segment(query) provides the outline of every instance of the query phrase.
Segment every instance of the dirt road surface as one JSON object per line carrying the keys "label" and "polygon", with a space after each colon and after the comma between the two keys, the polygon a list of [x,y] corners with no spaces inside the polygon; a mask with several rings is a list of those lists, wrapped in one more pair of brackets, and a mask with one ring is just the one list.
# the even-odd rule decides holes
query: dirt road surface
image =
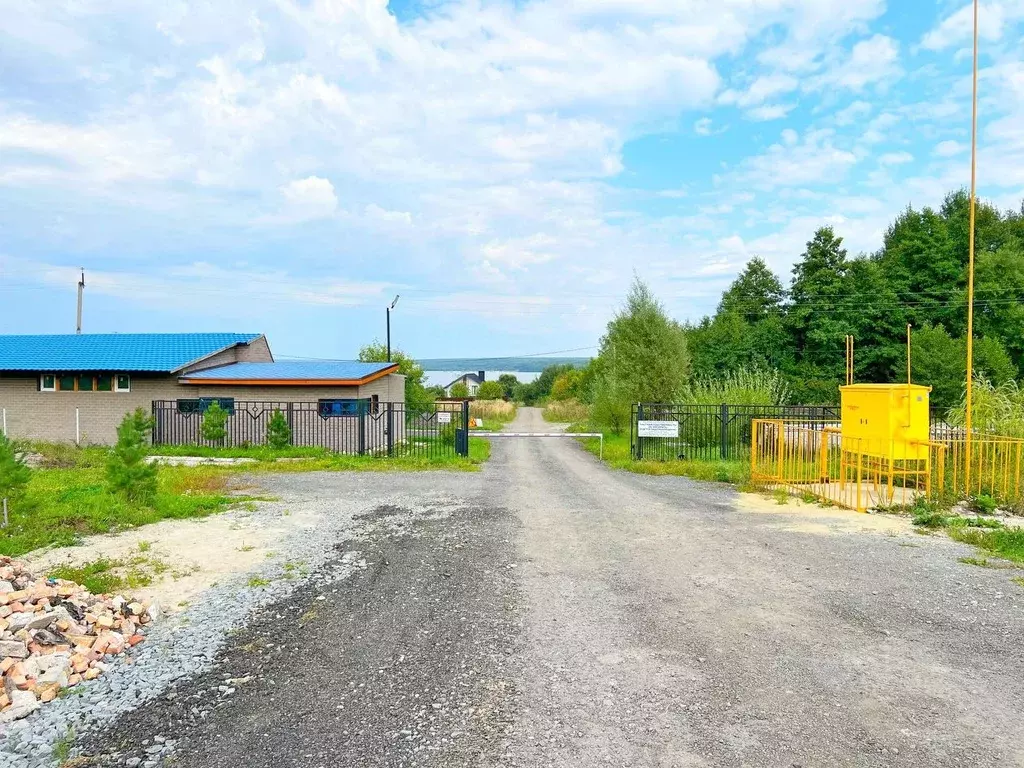
{"label": "dirt road surface", "polygon": [[[969,549],[942,538],[918,536],[903,521],[809,507],[777,507],[721,487],[673,477],[646,477],[608,470],[567,438],[497,438],[491,460],[481,474],[285,474],[261,480],[269,490],[296,505],[361,505],[360,527],[336,546],[338,558],[365,558],[365,568],[343,581],[318,573],[288,602],[265,611],[230,642],[215,670],[124,718],[92,745],[96,753],[130,754],[156,734],[177,739],[176,765],[197,768],[260,766],[674,766],[1024,766],[1024,593],[1006,571],[961,564]],[[551,431],[536,409],[521,409],[514,431]],[[226,679],[239,682],[229,697],[216,693]]]}

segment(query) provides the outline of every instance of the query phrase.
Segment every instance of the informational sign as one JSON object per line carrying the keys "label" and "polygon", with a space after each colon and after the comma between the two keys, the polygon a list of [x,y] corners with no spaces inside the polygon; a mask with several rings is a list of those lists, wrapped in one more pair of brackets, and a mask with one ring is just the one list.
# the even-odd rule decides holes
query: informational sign
{"label": "informational sign", "polygon": [[437,422],[440,424],[447,424],[451,423],[452,419],[452,412],[437,412]]}
{"label": "informational sign", "polygon": [[666,438],[679,438],[679,421],[646,421],[642,420],[638,422],[638,437]]}

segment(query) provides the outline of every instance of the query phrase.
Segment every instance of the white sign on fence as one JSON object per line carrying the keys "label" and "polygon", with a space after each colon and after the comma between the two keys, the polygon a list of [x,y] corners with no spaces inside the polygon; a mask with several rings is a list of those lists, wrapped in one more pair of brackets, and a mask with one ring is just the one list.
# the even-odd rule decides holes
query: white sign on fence
{"label": "white sign on fence", "polygon": [[437,412],[437,422],[440,424],[447,424],[451,423],[452,419],[452,412]]}
{"label": "white sign on fence", "polygon": [[679,421],[646,421],[642,420],[638,422],[638,436],[643,437],[666,438],[679,438]]}

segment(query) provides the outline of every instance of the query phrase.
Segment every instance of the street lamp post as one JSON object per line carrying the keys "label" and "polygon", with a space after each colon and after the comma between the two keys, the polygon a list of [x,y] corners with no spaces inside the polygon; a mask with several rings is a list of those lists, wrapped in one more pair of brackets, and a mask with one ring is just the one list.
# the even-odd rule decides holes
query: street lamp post
{"label": "street lamp post", "polygon": [[387,325],[386,324],[387,332],[387,362],[392,362],[391,347],[390,316],[390,312],[394,309],[397,304],[399,299],[399,295],[396,295],[392,303],[387,307],[386,311]]}

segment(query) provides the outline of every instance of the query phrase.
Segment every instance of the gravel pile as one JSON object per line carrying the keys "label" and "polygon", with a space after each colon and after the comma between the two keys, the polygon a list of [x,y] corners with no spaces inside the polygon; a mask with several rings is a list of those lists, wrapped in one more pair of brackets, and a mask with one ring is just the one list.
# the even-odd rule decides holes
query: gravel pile
{"label": "gravel pile", "polygon": [[[343,510],[337,499],[325,503],[323,519],[317,527],[295,531],[276,548],[277,557],[256,569],[213,587],[185,611],[148,628],[145,643],[132,649],[131,657],[110,664],[107,672],[98,679],[82,683],[31,716],[0,726],[0,768],[39,768],[60,765],[60,758],[75,754],[75,739],[154,699],[173,682],[199,673],[211,666],[231,630],[243,626],[254,610],[290,594],[301,582],[301,577],[323,565],[334,553],[330,544],[345,537],[352,524],[353,515],[365,508],[361,499],[352,498]],[[148,747],[147,758],[126,757],[124,765],[154,768],[173,752],[174,741],[170,733]],[[255,522],[271,525],[283,515],[289,514],[286,503],[262,503],[252,515]],[[335,577],[348,575],[339,571]]]}

